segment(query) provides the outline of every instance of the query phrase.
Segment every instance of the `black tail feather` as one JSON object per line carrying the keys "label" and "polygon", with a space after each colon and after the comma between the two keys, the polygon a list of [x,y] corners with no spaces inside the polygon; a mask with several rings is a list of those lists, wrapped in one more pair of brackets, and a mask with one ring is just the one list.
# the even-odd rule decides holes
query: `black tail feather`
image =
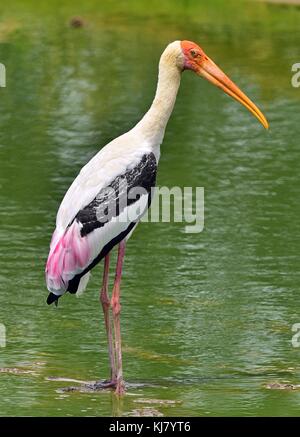
{"label": "black tail feather", "polygon": [[55,295],[54,293],[50,292],[47,298],[47,304],[49,305],[53,303],[55,303],[56,307],[58,304],[58,300],[60,296]]}

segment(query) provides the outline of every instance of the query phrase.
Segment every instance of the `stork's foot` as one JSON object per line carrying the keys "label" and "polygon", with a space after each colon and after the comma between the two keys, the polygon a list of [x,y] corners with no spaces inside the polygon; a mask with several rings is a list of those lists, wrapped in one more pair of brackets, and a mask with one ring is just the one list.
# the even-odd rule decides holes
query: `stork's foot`
{"label": "stork's foot", "polygon": [[98,390],[112,388],[116,388],[117,386],[117,382],[114,380],[107,380],[103,381],[98,381],[93,384],[95,390]]}
{"label": "stork's foot", "polygon": [[104,381],[98,381],[93,384],[93,386],[94,390],[113,389],[115,389],[115,393],[117,396],[121,396],[125,394],[125,384],[123,380],[115,381],[117,380],[106,380]]}
{"label": "stork's foot", "polygon": [[119,380],[118,382],[117,380],[116,386],[115,393],[117,396],[121,396],[125,394],[125,387],[124,380]]}

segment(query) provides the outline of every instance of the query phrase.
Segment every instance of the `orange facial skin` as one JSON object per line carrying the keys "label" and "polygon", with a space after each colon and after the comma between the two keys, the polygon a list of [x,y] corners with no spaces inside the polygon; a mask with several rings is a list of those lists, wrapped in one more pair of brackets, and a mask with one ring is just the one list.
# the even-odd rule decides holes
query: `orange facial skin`
{"label": "orange facial skin", "polygon": [[207,59],[207,57],[205,53],[202,48],[193,42],[184,40],[186,41],[181,41],[181,45],[182,51],[184,55],[185,61],[184,67],[185,69],[189,69],[195,72],[197,72],[199,67],[199,63],[203,60]]}

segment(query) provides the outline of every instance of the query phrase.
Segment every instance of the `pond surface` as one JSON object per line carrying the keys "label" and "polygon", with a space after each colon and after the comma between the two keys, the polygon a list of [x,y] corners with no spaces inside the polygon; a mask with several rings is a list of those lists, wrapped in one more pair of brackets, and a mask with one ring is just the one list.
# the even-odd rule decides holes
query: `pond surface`
{"label": "pond surface", "polygon": [[[6,66],[7,86],[0,91],[0,322],[6,326],[7,344],[0,351],[0,415],[77,416],[136,415],[299,415],[300,390],[268,390],[267,384],[300,384],[300,348],[292,347],[292,324],[299,322],[299,255],[300,215],[299,186],[300,90],[291,86],[291,65],[299,61],[300,9],[254,2],[220,1],[209,2],[179,1],[115,2],[15,1],[0,5],[0,61]],[[183,223],[141,223],[127,246],[122,293],[122,320],[125,377],[129,384],[128,394],[119,402],[111,392],[91,393],[59,392],[70,383],[50,379],[56,377],[84,380],[105,379],[109,372],[102,312],[97,302],[103,266],[97,266],[84,297],[64,296],[58,308],[46,306],[44,267],[57,209],[64,193],[82,166],[108,141],[131,128],[149,107],[155,91],[158,59],[166,44],[175,39],[189,39],[198,42],[262,109],[270,121],[271,129],[267,133],[246,110],[213,87],[190,73],[184,74],[175,109],[168,126],[163,146],[158,179],[159,186],[205,187],[205,228],[201,234],[185,234]],[[68,22],[76,15],[83,17],[84,26],[73,29]]]}

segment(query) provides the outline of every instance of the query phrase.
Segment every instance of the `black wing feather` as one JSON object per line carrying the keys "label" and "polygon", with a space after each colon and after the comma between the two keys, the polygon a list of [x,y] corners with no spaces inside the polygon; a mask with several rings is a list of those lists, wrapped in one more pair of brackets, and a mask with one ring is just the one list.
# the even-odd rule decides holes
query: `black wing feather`
{"label": "black wing feather", "polygon": [[77,213],[75,220],[79,221],[83,226],[81,230],[81,235],[85,236],[96,229],[102,227],[114,217],[119,216],[124,208],[124,202],[121,202],[120,199],[126,197],[127,206],[129,206],[137,201],[140,197],[132,198],[128,198],[128,193],[132,188],[141,187],[149,193],[148,208],[151,202],[151,188],[155,186],[157,166],[155,155],[152,153],[144,155],[139,163],[133,168],[118,176],[106,187],[101,190],[91,203]]}

